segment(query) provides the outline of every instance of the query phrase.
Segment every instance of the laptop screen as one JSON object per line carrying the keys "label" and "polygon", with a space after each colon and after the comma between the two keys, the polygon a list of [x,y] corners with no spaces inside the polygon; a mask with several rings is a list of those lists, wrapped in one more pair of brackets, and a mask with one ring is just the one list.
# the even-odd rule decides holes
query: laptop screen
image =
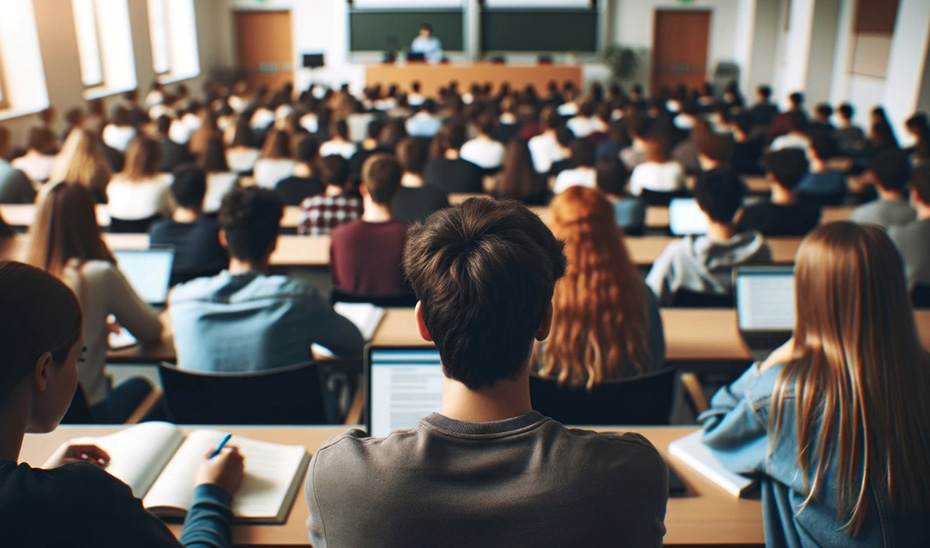
{"label": "laptop screen", "polygon": [[795,321],[794,277],[792,267],[744,267],[736,270],[736,288],[738,324],[741,331],[790,331],[794,329]]}
{"label": "laptop screen", "polygon": [[707,233],[708,225],[706,217],[697,204],[696,200],[692,198],[675,198],[670,201],[669,206],[669,223],[671,233],[676,236],[701,235]]}
{"label": "laptop screen", "polygon": [[119,270],[124,274],[133,288],[143,301],[151,305],[162,305],[166,302],[172,266],[175,252],[173,247],[156,247],[146,250],[114,250],[113,253],[118,263]]}
{"label": "laptop screen", "polygon": [[440,410],[442,377],[440,357],[437,348],[370,348],[368,359],[368,432],[375,437],[384,437],[393,430],[412,428],[418,419]]}

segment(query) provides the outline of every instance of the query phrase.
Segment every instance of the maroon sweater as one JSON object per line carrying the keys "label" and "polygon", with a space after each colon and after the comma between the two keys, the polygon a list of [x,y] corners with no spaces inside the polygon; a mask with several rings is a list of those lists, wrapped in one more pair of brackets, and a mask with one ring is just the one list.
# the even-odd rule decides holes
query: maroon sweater
{"label": "maroon sweater", "polygon": [[334,285],[342,290],[368,296],[400,295],[408,292],[401,264],[403,248],[407,226],[402,222],[393,220],[387,222],[375,223],[358,220],[335,227],[331,234],[330,269]]}

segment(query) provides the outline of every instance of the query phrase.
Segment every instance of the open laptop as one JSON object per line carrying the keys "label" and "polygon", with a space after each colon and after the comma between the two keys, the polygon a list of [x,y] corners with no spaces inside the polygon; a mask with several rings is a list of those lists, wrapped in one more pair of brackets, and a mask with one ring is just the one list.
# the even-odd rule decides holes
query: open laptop
{"label": "open laptop", "polygon": [[412,428],[417,420],[441,409],[442,387],[441,363],[438,350],[434,347],[376,347],[370,346],[366,349],[365,374],[367,386],[366,424],[368,432],[375,437],[384,437],[393,430]]}
{"label": "open laptop", "polygon": [[761,360],[791,337],[795,323],[795,303],[793,266],[760,266],[758,267],[740,267],[734,270],[736,303],[738,327],[741,336],[755,360]]}
{"label": "open laptop", "polygon": [[691,198],[673,198],[669,204],[669,225],[671,233],[676,236],[702,235],[706,233],[708,228],[708,222],[706,217],[698,205],[695,199]]}
{"label": "open laptop", "polygon": [[163,307],[167,300],[169,284],[175,251],[173,246],[154,246],[149,249],[139,250],[114,250],[113,253],[117,261],[119,269],[126,277],[133,288],[143,301],[154,307]]}

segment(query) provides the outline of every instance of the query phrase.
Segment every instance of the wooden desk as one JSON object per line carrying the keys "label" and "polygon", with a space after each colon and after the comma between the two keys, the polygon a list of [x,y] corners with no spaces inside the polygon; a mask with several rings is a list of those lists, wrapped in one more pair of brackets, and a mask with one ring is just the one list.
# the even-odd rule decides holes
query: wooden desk
{"label": "wooden desk", "polygon": [[[669,227],[669,211],[668,207],[658,206],[649,206],[646,211],[645,226],[649,228],[665,228]],[[852,206],[826,206],[821,209],[821,215],[820,224],[824,224],[832,222],[849,220],[848,219],[853,208]]]}
{"label": "wooden desk", "polygon": [[421,92],[428,96],[438,96],[440,88],[448,86],[450,82],[457,81],[461,90],[468,90],[472,84],[482,84],[489,83],[497,90],[503,83],[507,83],[514,89],[522,89],[531,83],[539,93],[546,89],[549,82],[555,80],[561,86],[563,82],[572,81],[580,90],[581,86],[582,71],[580,65],[540,65],[498,64],[482,62],[475,63],[457,63],[433,64],[421,63],[399,64],[370,64],[365,67],[366,86],[370,86],[379,83],[386,87],[392,84],[398,84],[400,88],[409,91],[411,83],[418,80],[421,84]]}
{"label": "wooden desk", "polygon": [[[2,204],[0,207],[0,214],[9,225],[15,227],[29,227],[34,223],[36,212],[36,206],[33,204]],[[105,205],[99,204],[96,207],[96,212],[98,224],[104,227],[109,226],[110,222],[110,218]]]}
{"label": "wooden desk", "polygon": [[[665,545],[677,545],[764,544],[761,503],[758,499],[736,499],[666,453],[669,442],[693,431],[694,427],[598,427],[602,431],[636,431],[648,438],[659,450],[688,487],[687,496],[670,498],[667,509]],[[309,546],[308,535],[305,524],[309,513],[301,488],[285,525],[233,525],[233,543],[238,546]],[[332,436],[345,431],[348,427],[222,427],[235,434],[266,441],[304,446],[314,454],[323,442]],[[63,426],[49,434],[25,436],[20,460],[39,467],[61,443],[78,436],[99,436],[114,432],[118,427]],[[181,525],[173,524],[168,526],[176,535],[180,533]]]}

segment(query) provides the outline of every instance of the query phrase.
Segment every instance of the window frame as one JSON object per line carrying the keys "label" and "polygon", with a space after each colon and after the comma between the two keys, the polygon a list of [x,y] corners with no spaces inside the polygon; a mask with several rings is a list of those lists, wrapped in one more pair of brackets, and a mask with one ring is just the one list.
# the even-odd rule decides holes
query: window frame
{"label": "window frame", "polygon": [[[81,79],[84,90],[88,90],[102,88],[106,86],[106,68],[101,48],[102,38],[99,12],[99,8],[97,0],[86,0],[93,12],[94,32],[96,39],[96,51],[95,51],[100,73],[100,80],[95,83],[89,83],[85,82],[83,72],[83,67],[81,67]],[[78,39],[77,46],[80,59],[80,39]],[[76,26],[78,21],[75,21]]]}
{"label": "window frame", "polygon": [[[155,76],[159,79],[166,79],[170,78],[173,72],[173,49],[171,31],[171,25],[170,8],[168,0],[146,0],[148,22],[149,30],[150,46],[152,50],[152,66]],[[152,10],[150,6],[157,1],[161,6],[162,22],[163,26],[161,34],[164,45],[165,64],[167,68],[160,72],[156,66],[154,37],[152,21]]]}

